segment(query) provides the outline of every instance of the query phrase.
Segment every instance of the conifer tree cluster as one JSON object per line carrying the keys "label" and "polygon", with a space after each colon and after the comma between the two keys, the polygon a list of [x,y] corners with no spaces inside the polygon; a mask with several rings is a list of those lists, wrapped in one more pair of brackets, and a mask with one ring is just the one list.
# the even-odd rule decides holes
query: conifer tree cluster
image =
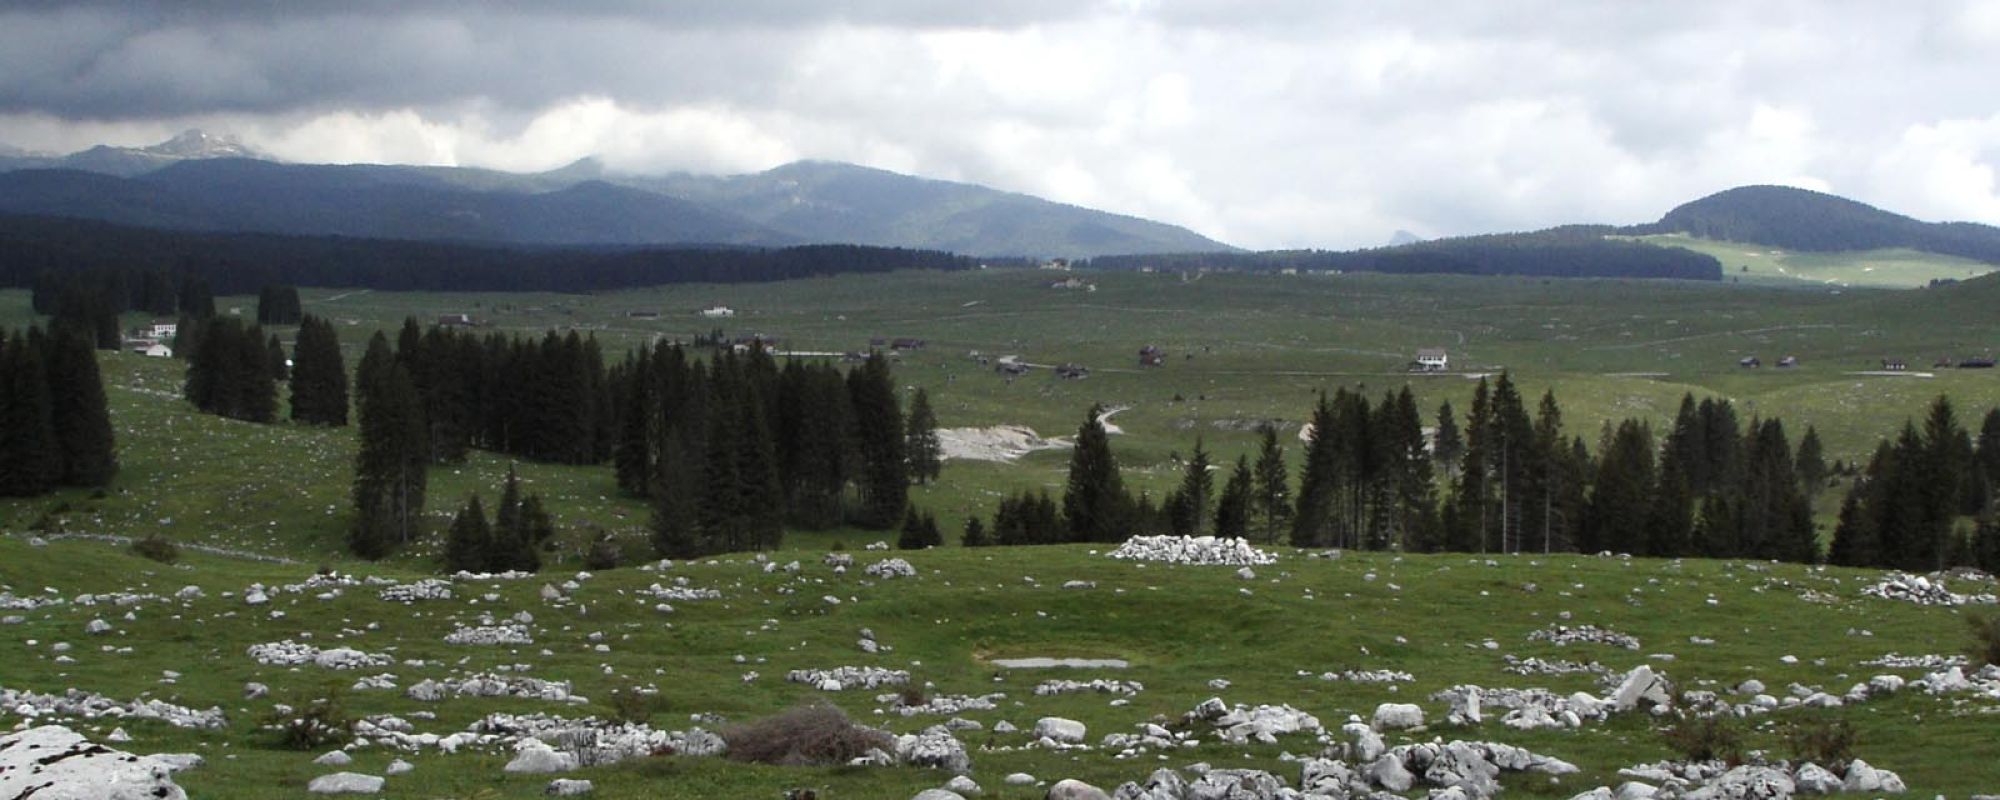
{"label": "conifer tree cluster", "polygon": [[300,423],[338,427],[348,425],[350,407],[348,377],[336,330],[330,321],[308,314],[301,319],[294,346],[293,363],[289,377],[291,418]]}
{"label": "conifer tree cluster", "polygon": [[[1908,421],[1893,441],[1882,441],[1842,503],[1828,558],[1835,565],[1874,566],[1921,572],[1952,566],[1975,566],[1990,571],[2000,568],[2000,527],[1995,521],[1994,465],[2000,464],[2000,408],[1987,412],[1976,441],[1957,420],[1955,409],[1943,395],[1934,400],[1921,429]],[[1968,516],[1975,518],[1969,528],[1962,520]]]}
{"label": "conifer tree cluster", "polygon": [[473,493],[455,516],[447,534],[444,553],[444,569],[449,572],[497,573],[510,571],[537,572],[541,567],[541,552],[554,535],[554,526],[537,493],[522,497],[517,474],[510,468],[494,518],[489,522],[477,492]]}
{"label": "conifer tree cluster", "polygon": [[1406,386],[1401,392],[1388,393],[1372,408],[1364,396],[1341,388],[1331,397],[1322,394],[1314,410],[1292,521],[1291,542],[1299,547],[1327,547],[1424,549],[1432,540],[1436,526],[1432,466],[1414,396]]}
{"label": "conifer tree cluster", "polygon": [[941,531],[935,516],[928,512],[919,512],[914,505],[907,509],[897,542],[897,549],[916,550],[942,546],[943,542]]}
{"label": "conifer tree cluster", "polygon": [[267,285],[260,290],[257,310],[257,320],[260,325],[294,325],[299,324],[303,316],[300,298],[296,286],[272,284]]}
{"label": "conifer tree cluster", "polygon": [[115,445],[105,395],[90,334],[64,324],[47,333],[33,327],[0,335],[0,496],[36,496],[59,486],[97,487],[107,485],[116,470]]}
{"label": "conifer tree cluster", "polygon": [[178,343],[192,342],[192,349],[186,351],[187,367],[183,396],[202,412],[251,422],[268,423],[275,420],[277,408],[276,377],[269,343],[259,325],[245,325],[235,318],[221,317],[198,322],[186,321],[179,337]]}
{"label": "conifer tree cluster", "polygon": [[406,320],[397,337],[394,358],[411,379],[425,417],[424,447],[432,463],[458,463],[472,447],[538,461],[571,464],[599,464],[610,455],[613,426],[610,397],[601,351],[595,338],[549,331],[539,339],[492,335],[481,337],[436,325],[425,331],[412,319]]}
{"label": "conifer tree cluster", "polygon": [[37,274],[32,285],[32,306],[35,312],[52,316],[51,326],[75,327],[90,334],[98,349],[119,349],[121,342],[120,315],[128,311],[140,311],[160,317],[172,316],[182,308],[181,294],[191,288],[185,278],[179,280],[161,270],[89,269],[73,271],[44,271]]}
{"label": "conifer tree cluster", "polygon": [[912,467],[905,454],[909,435],[886,359],[877,354],[845,374],[829,364],[788,361],[781,369],[762,349],[720,351],[706,362],[692,358],[684,348],[673,346],[639,349],[609,373],[611,417],[615,420],[613,458],[621,488],[652,499],[654,549],[662,556],[680,558],[709,553],[775,547],[786,524],[815,530],[848,523],[875,530],[890,530],[905,520]]}

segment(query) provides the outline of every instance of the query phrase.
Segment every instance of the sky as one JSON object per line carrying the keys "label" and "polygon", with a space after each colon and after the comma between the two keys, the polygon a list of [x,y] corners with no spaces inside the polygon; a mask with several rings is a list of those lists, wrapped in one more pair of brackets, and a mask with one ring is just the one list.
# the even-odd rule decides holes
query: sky
{"label": "sky", "polygon": [[352,0],[337,2],[18,0],[0,5],[0,145],[41,152],[156,143],[190,127],[231,135],[274,157],[297,162],[434,164],[539,172],[591,155],[619,172],[751,173],[799,159],[835,160],[993,187],[1170,222],[1238,246],[1351,248],[1382,245],[1399,229],[1430,237],[1531,229],[1573,222],[1649,222],[1677,204],[1740,184],[1777,183],[1833,192],[1923,219],[2000,223],[2000,2],[1426,0],[1420,3],[1198,0],[856,0],[598,0]]}

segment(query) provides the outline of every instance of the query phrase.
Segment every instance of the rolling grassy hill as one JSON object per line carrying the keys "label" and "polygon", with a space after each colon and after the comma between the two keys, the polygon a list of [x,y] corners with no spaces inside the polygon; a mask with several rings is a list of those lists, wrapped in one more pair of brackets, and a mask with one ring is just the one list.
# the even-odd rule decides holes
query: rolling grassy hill
{"label": "rolling grassy hill", "polygon": [[1936,280],[1963,280],[1994,272],[1995,265],[1972,260],[1905,248],[1830,252],[1798,252],[1751,244],[1699,238],[1682,233],[1645,235],[1636,239],[1663,246],[1682,248],[1711,255],[1723,265],[1724,280],[1778,284],[1802,282],[1838,286],[1893,288],[1921,288]]}
{"label": "rolling grassy hill", "polygon": [[[266,608],[243,605],[245,587],[301,582],[321,565],[406,582],[434,572],[435,538],[375,566],[342,558],[353,431],[248,425],[195,414],[179,396],[179,363],[108,353],[102,359],[124,469],[108,490],[0,502],[0,591],[57,596],[124,590],[166,595],[195,584],[206,597],[115,606],[49,605],[0,628],[0,687],[153,698],[227,713],[226,728],[202,734],[126,719],[133,752],[201,752],[209,763],[180,777],[193,796],[225,799],[295,795],[323,769],[256,728],[272,704],[386,672],[401,686],[520,664],[520,674],[571,682],[583,705],[495,698],[423,703],[386,689],[347,692],[352,714],[400,714],[422,730],[449,734],[494,711],[606,716],[612,689],[634,684],[659,690],[659,728],[749,720],[820,698],[893,732],[914,732],[946,717],[893,715],[874,692],[825,693],[782,680],[787,669],[866,664],[909,670],[929,695],[1007,694],[963,740],[988,798],[1040,798],[1043,789],[1003,786],[1011,771],[1111,785],[1193,762],[1267,769],[1296,782],[1292,756],[1318,752],[1310,736],[1242,748],[1215,740],[1158,758],[1022,749],[1027,735],[991,732],[1000,719],[1025,728],[1049,714],[1085,722],[1091,740],[1185,712],[1203,699],[1294,705],[1333,727],[1386,701],[1418,703],[1434,727],[1390,740],[1496,739],[1578,763],[1579,777],[1505,779],[1511,794],[1558,798],[1619,779],[1616,769],[1670,756],[1653,719],[1628,714],[1572,732],[1443,727],[1435,691],[1459,684],[1604,692],[1590,675],[1526,676],[1505,672],[1505,654],[1599,662],[1618,672],[1649,663],[1685,688],[1721,690],[1755,677],[1780,694],[1792,681],[1837,693],[1877,673],[1923,674],[1861,664],[1888,653],[1952,654],[1964,645],[1965,612],[1861,597],[1871,572],[1732,562],[1363,554],[1328,560],[1280,548],[1280,561],[1244,581],[1227,568],[1136,566],[1078,547],[870,554],[861,545],[891,536],[863,531],[790,532],[774,562],[801,561],[796,577],[737,555],[650,572],[627,568],[579,578],[579,551],[601,530],[642,554],[646,506],[617,492],[609,468],[521,464],[525,486],[548,499],[562,533],[545,578],[457,583],[455,600],[407,606],[378,601],[373,586],[280,595]],[[1834,458],[1855,458],[1943,392],[1968,416],[2000,403],[2000,373],[1940,369],[1927,378],[1860,376],[1881,356],[1969,351],[1995,341],[1994,277],[1922,292],[1669,282],[1365,275],[1328,276],[1089,274],[1096,291],[1050,289],[1050,272],[990,270],[857,276],[755,285],[688,285],[602,294],[431,294],[305,289],[305,310],[335,319],[351,366],[370,332],[442,313],[471,312],[516,333],[574,326],[597,335],[609,351],[715,327],[692,312],[714,302],[738,308],[729,333],[768,332],[793,350],[843,352],[877,336],[926,338],[930,346],[900,355],[897,383],[928,388],[945,427],[1028,424],[1048,435],[1070,433],[1092,401],[1125,406],[1113,444],[1131,485],[1160,494],[1199,435],[1220,464],[1251,448],[1250,422],[1302,420],[1317,391],[1344,384],[1372,395],[1410,383],[1428,415],[1444,399],[1464,410],[1475,375],[1508,368],[1530,396],[1554,389],[1571,430],[1592,439],[1602,420],[1637,415],[1662,425],[1683,391],[1731,397],[1742,411],[1819,427]],[[1860,733],[1855,755],[1901,774],[1915,792],[1961,796],[2000,785],[1991,703],[1908,693],[1842,709],[1786,711],[1744,723],[1749,745],[1786,757],[1785,731],[1794,721],[1847,719]],[[581,771],[604,797],[775,796],[788,787],[816,787],[822,797],[906,797],[947,777],[924,769],[748,767],[715,759],[657,757]],[[359,749],[354,769],[377,774],[399,754],[418,769],[389,783],[394,797],[539,797],[547,778],[502,775],[507,753],[404,754]],[[1050,450],[1011,464],[957,461],[912,496],[950,531],[1012,489],[1060,484],[1066,452]],[[398,664],[361,673],[257,665],[245,648],[286,639],[394,654]],[[55,531],[146,536],[291,558],[290,565],[188,552],[179,567],[142,560],[113,545],[68,539],[31,547],[27,535]],[[429,517],[439,531],[467,492],[496,493],[508,463],[477,452],[465,466],[432,470]],[[454,625],[522,611],[533,614],[534,645],[495,649],[444,644]],[[970,359],[971,351],[1093,366],[1090,379],[1062,382],[1041,369],[1010,383]],[[1642,650],[1532,642],[1527,634],[1556,623],[1599,625],[1640,638]],[[1146,687],[1126,705],[1100,695],[1036,696],[1035,684],[1050,677],[1135,679]],[[1130,669],[1046,672],[997,668],[992,658],[1041,655],[1126,658]],[[723,593],[662,615],[640,591],[676,578]],[[1462,372],[1415,377],[1401,370],[1416,347],[1443,345]],[[1411,682],[1368,685],[1316,677],[1349,668],[1409,671]],[[920,575],[885,582],[858,569],[892,554],[909,558]],[[0,292],[0,325],[32,321],[25,292]],[[1798,369],[1739,370],[1741,354],[1799,355]],[[856,569],[836,576],[818,560],[836,546],[856,556]],[[1149,342],[1169,351],[1165,367],[1138,368],[1135,351]],[[539,587],[575,578],[570,601],[545,602]],[[861,627],[894,650],[870,656],[855,645]],[[223,297],[222,312],[252,314],[254,299]],[[242,699],[248,681],[273,686],[271,698]],[[83,631],[99,617],[115,630],[97,637]],[[101,739],[112,720],[79,726]]]}

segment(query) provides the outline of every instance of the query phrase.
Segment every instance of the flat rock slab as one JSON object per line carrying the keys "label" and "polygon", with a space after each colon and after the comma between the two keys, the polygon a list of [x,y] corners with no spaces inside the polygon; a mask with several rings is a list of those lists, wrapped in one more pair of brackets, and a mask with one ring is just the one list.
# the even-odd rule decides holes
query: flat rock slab
{"label": "flat rock slab", "polygon": [[187,794],[172,781],[172,769],[162,762],[92,743],[65,727],[50,724],[0,738],[0,798],[32,797],[38,800],[186,800]]}

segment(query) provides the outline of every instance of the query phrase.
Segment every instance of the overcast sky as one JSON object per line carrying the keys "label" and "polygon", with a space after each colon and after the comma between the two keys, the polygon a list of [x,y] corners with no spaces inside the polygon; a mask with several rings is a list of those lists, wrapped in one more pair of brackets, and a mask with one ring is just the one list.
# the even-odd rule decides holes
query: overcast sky
{"label": "overcast sky", "polygon": [[1525,229],[1568,222],[1648,222],[1675,204],[1734,185],[1775,182],[1835,192],[1922,218],[2000,222],[2000,2],[1426,0],[1420,3],[1089,0],[508,1],[190,2],[13,2],[0,11],[0,144],[46,152],[158,142],[189,126],[232,135],[287,161],[446,164],[534,172],[595,154],[616,171],[750,172],[805,158],[837,160],[996,187],[1176,223],[1230,243],[1257,248],[1375,246],[1403,228],[1427,237]]}

